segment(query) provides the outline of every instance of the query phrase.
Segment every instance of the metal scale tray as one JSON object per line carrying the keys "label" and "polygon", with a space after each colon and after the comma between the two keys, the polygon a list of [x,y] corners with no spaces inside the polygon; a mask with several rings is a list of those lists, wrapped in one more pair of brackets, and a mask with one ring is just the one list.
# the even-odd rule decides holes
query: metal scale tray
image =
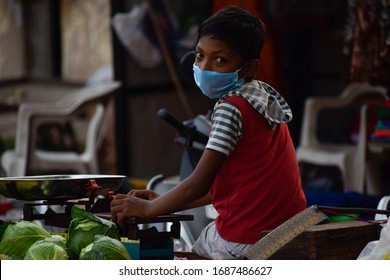
{"label": "metal scale tray", "polygon": [[78,199],[88,197],[90,189],[89,184],[90,180],[95,180],[99,188],[98,192],[103,193],[109,191],[115,192],[125,178],[125,176],[119,175],[46,175],[42,176],[7,177],[0,178],[0,194],[8,198],[13,198],[19,200],[31,201],[40,200],[63,200]]}

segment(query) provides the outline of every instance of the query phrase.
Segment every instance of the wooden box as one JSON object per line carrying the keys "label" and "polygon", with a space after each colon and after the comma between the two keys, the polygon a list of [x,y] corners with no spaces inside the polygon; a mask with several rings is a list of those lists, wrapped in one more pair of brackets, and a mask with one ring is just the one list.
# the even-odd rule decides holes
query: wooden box
{"label": "wooden box", "polygon": [[[377,224],[372,224],[360,221],[347,221],[343,222],[337,222],[318,225],[311,227],[291,241],[269,258],[275,260],[355,260],[368,242],[375,240],[379,240],[380,234],[382,227]],[[264,231],[261,236],[265,236],[269,231]]]}

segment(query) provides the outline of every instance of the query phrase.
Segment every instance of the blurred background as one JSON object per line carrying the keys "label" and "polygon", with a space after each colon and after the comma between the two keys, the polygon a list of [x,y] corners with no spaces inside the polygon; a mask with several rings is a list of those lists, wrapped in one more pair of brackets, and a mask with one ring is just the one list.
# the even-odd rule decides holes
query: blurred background
{"label": "blurred background", "polygon": [[[239,5],[251,10],[265,22],[267,29],[267,41],[261,56],[258,77],[275,88],[286,98],[294,113],[294,118],[289,127],[295,145],[299,146],[304,104],[306,98],[318,96],[337,96],[352,81],[365,82],[389,88],[389,5],[382,1],[314,0],[260,0],[254,1],[187,0],[0,0],[0,76],[1,152],[14,147],[17,109],[25,101],[45,102],[57,100],[71,90],[86,85],[103,84],[114,80],[122,83],[115,91],[112,114],[106,117],[111,119],[99,156],[100,173],[125,175],[134,178],[148,179],[160,173],[168,177],[178,174],[181,162],[182,149],[174,141],[177,131],[156,116],[159,108],[165,108],[180,120],[188,120],[200,114],[206,114],[211,109],[208,102],[191,82],[191,63],[181,63],[183,55],[194,49],[197,40],[196,27],[206,18],[224,5]],[[322,138],[344,140],[353,137],[354,130],[353,121],[333,115],[324,119]],[[329,169],[323,171],[313,170],[318,176],[323,172],[334,179],[333,185],[338,185],[340,176],[337,170]],[[335,122],[345,129],[330,133],[326,128]],[[367,26],[372,37],[362,38]]]}

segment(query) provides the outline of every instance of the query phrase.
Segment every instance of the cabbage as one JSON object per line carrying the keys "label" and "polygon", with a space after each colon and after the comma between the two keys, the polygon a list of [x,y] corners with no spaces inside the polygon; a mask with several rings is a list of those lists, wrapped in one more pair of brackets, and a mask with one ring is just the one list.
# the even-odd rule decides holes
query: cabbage
{"label": "cabbage", "polygon": [[50,237],[50,233],[46,231],[43,227],[34,222],[21,220],[22,221],[11,221],[6,223],[0,227],[0,236],[1,240],[0,245],[0,254],[8,256],[13,259],[23,259],[29,247],[37,241]]}
{"label": "cabbage", "polygon": [[[80,254],[80,260],[108,260],[106,254],[104,253],[93,250],[87,249],[90,251],[85,252],[83,248]],[[88,245],[86,248],[88,247],[90,248],[91,246]],[[93,243],[89,244],[92,245],[92,244]]]}
{"label": "cabbage", "polygon": [[27,260],[68,260],[68,255],[66,249],[66,240],[63,236],[57,235],[52,235],[51,237],[40,240],[34,243],[27,251],[24,259]]}
{"label": "cabbage", "polygon": [[79,256],[82,249],[94,241],[94,235],[104,235],[115,239],[120,240],[119,233],[116,224],[112,222],[98,217],[84,210],[77,207],[72,207],[71,214],[72,219],[70,224],[67,238],[66,245],[68,249],[69,257],[72,259],[77,259]]}
{"label": "cabbage", "polygon": [[66,246],[66,238],[64,236],[56,234],[52,234],[49,238],[44,239],[43,241],[50,242],[52,242],[64,248],[65,250]]}
{"label": "cabbage", "polygon": [[107,236],[100,235],[96,235],[93,242],[81,250],[80,257],[81,260],[131,260],[130,256],[127,250],[121,241]]}
{"label": "cabbage", "polygon": [[8,255],[2,254],[0,254],[0,260],[11,260],[11,259]]}

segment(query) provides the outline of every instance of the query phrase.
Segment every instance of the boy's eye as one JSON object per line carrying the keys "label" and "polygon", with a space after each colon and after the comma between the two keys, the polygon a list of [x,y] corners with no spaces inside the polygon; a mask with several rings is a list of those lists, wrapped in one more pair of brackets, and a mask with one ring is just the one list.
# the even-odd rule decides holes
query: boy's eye
{"label": "boy's eye", "polygon": [[198,59],[199,59],[203,58],[203,54],[199,52],[196,52],[195,54],[195,58]]}
{"label": "boy's eye", "polygon": [[219,63],[224,63],[226,60],[223,58],[219,57],[214,60]]}

